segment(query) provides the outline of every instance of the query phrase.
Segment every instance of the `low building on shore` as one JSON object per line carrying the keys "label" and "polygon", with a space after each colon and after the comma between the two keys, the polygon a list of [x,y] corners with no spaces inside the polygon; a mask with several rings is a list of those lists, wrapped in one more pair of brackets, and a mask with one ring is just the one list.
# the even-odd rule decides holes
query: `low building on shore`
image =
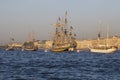
{"label": "low building on shore", "polygon": [[[99,44],[104,45],[106,45],[106,41],[108,45],[111,46],[116,46],[119,50],[120,48],[120,38],[118,37],[113,37],[115,36],[108,38],[109,39],[103,38],[102,38],[98,40],[99,39],[95,39],[81,40],[76,40],[77,44],[77,47],[75,48],[79,49],[83,49],[81,50],[85,49],[89,49],[89,47],[96,46]],[[51,49],[52,47],[52,45],[53,41],[51,40],[42,40],[44,41],[40,41],[38,47],[40,49]]]}
{"label": "low building on shore", "polygon": [[[109,39],[103,38],[97,39],[93,39],[89,40],[91,39],[85,40],[76,40],[77,44],[77,45],[76,49],[80,49],[85,50],[83,49],[88,49],[93,46],[97,46],[98,44],[103,45],[115,46],[116,47],[120,50],[120,37],[112,36],[114,37],[107,38]],[[51,40],[41,40],[43,41],[38,41],[36,45],[38,45],[38,49],[51,49],[52,47],[53,41]],[[17,48],[21,48],[23,44],[24,43],[11,43],[13,44],[8,44],[8,46],[13,46]],[[2,47],[4,47],[3,45]]]}

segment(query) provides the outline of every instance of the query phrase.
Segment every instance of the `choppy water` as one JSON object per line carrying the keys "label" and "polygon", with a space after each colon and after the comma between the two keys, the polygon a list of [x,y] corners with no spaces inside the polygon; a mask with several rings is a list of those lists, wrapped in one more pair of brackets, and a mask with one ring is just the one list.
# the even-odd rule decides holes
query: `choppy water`
{"label": "choppy water", "polygon": [[54,53],[50,52],[38,51],[33,52],[31,51],[22,51],[18,50],[12,51],[7,51],[0,49],[0,80],[120,80],[120,51],[118,51],[114,54],[101,54],[91,53],[88,51],[81,51],[80,53],[72,52]]}

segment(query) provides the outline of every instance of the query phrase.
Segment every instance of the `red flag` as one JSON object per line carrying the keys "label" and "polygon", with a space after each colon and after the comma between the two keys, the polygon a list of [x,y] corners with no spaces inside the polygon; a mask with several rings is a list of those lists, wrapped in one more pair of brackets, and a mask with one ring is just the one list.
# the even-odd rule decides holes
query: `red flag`
{"label": "red flag", "polygon": [[72,25],[71,27],[70,25],[70,29],[73,29]]}
{"label": "red flag", "polygon": [[58,20],[60,21],[61,20],[59,16]]}
{"label": "red flag", "polygon": [[98,34],[98,38],[100,38],[101,34],[100,36],[100,31]]}

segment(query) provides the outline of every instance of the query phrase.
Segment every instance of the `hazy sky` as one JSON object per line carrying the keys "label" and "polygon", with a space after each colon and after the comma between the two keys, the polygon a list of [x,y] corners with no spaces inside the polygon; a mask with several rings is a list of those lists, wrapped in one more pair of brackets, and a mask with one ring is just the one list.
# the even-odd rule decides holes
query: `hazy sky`
{"label": "hazy sky", "polygon": [[23,41],[27,40],[28,33],[34,31],[35,33],[36,39],[41,40],[48,39],[52,39],[55,28],[51,24],[55,23],[57,18],[60,16],[64,16],[65,11],[67,10],[68,14],[68,18],[71,26],[72,25],[73,26],[78,38],[84,39],[91,38],[91,39],[97,37],[98,27],[98,21],[101,20],[102,22],[102,36],[106,36],[106,27],[109,22],[110,26],[110,35],[116,35],[120,36],[120,0],[0,0],[0,43],[4,43],[9,42],[9,34],[10,32],[14,35],[15,39],[15,41]]}

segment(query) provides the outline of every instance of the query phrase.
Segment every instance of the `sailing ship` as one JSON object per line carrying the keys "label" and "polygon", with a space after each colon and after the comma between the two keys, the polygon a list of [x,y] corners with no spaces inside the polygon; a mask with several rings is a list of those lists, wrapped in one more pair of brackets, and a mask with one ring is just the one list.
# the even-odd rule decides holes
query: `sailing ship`
{"label": "sailing ship", "polygon": [[72,26],[68,27],[67,12],[66,10],[65,16],[66,17],[62,18],[59,17],[55,25],[54,23],[54,25],[56,28],[54,37],[52,47],[52,51],[55,52],[70,51],[72,51],[76,48],[77,44],[75,40],[75,36],[76,36],[73,32],[73,27]]}
{"label": "sailing ship", "polygon": [[14,46],[10,45],[7,45],[7,48],[4,50],[9,51],[10,51],[14,50]]}
{"label": "sailing ship", "polygon": [[90,50],[91,52],[100,53],[113,53],[117,50],[115,46],[110,46],[108,43],[108,36],[109,38],[108,34],[108,30],[109,26],[108,25],[107,32],[107,37],[106,41],[104,45],[102,44],[100,44],[100,31],[98,34],[98,42],[97,46],[91,47]]}
{"label": "sailing ship", "polygon": [[33,34],[31,36],[29,33],[29,39],[25,42],[24,42],[22,47],[22,51],[26,50],[27,51],[34,51],[38,50],[38,41],[36,41]]}
{"label": "sailing ship", "polygon": [[6,49],[4,50],[9,51],[14,50],[14,45],[13,41],[14,43],[14,38],[12,34],[10,32],[10,35],[9,40],[10,40],[9,44],[8,44]]}

